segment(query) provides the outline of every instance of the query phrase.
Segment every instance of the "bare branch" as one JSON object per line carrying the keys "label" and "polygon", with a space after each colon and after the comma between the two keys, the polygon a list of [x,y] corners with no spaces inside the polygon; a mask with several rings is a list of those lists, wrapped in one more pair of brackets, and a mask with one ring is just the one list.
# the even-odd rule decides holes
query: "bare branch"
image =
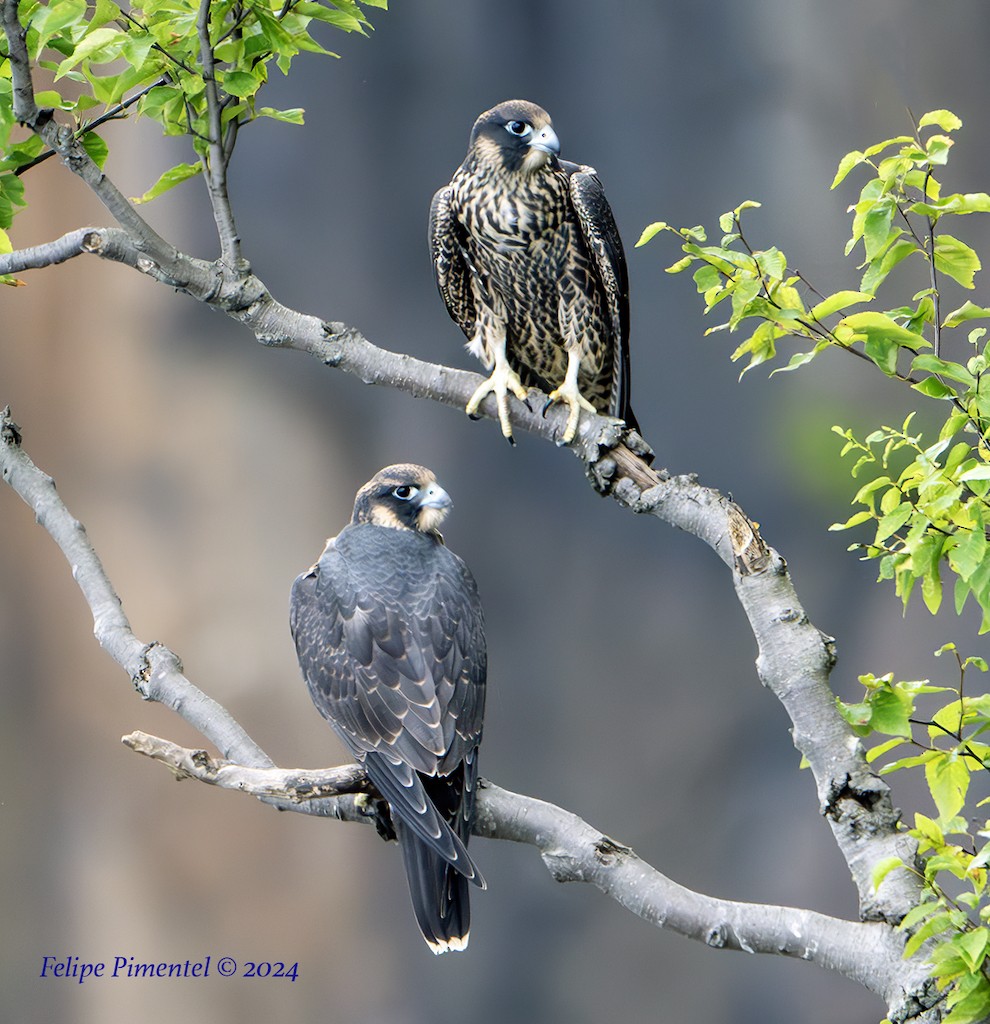
{"label": "bare branch", "polygon": [[[589,882],[642,918],[712,946],[806,959],[858,981],[885,998],[893,1019],[902,1019],[926,992],[927,968],[917,960],[902,962],[903,936],[886,924],[849,922],[802,910],[720,900],[687,890],[643,862],[630,850],[561,808],[484,783],[479,793],[477,835],[535,845],[556,880]],[[376,820],[377,816],[359,766],[312,771],[278,769],[228,712],[183,677],[177,657],[158,643],[144,644],[134,636],[117,596],[80,523],[65,509],[50,477],[37,468],[22,449],[19,430],[6,409],[0,412],[0,467],[3,477],[34,510],[41,525],[51,534],[71,564],[74,577],[94,615],[94,631],[100,644],[128,673],[141,695],[173,709],[221,749],[222,760],[138,733],[125,737],[125,744],[169,766],[178,775],[249,793],[278,807],[354,821]],[[785,579],[778,556],[763,544],[752,526],[729,501],[683,477],[653,487],[640,501],[641,507],[708,539],[741,579]],[[703,511],[706,503],[721,509],[726,532],[712,537],[712,515]],[[637,459],[621,447],[611,454],[616,463]]]}
{"label": "bare branch", "polygon": [[338,802],[341,810],[330,815],[341,820],[370,820],[375,815],[367,809],[367,795],[375,793],[362,767],[355,763],[322,770],[290,769],[250,767],[225,759],[212,758],[205,750],[184,748],[170,741],[136,730],[122,738],[122,743],[131,749],[163,764],[170,769],[179,781],[190,778],[212,785],[249,794],[283,808],[292,805],[295,810],[313,810],[316,799],[325,804],[330,798],[366,796],[363,801]]}
{"label": "bare branch", "polygon": [[[792,717],[794,744],[807,758],[816,782],[820,804],[856,883],[863,916],[896,923],[919,898],[919,881],[910,871],[890,872],[877,894],[872,891],[872,868],[880,859],[896,854],[911,863],[915,846],[896,830],[897,818],[886,784],[870,771],[858,740],[836,710],[828,680],[834,661],[833,642],[810,622],[797,597],[783,558],[763,541],[755,525],[736,504],[692,478],[655,473],[637,454],[645,450],[640,439],[607,418],[583,414],[574,449],[597,487],[634,512],[653,515],[702,539],[726,563],[759,647],[757,672]],[[183,254],[155,233],[84,151],[72,134],[36,105],[16,0],[0,0],[9,48],[16,117],[42,137],[105,204],[122,228],[83,228],[45,245],[0,256],[0,275],[48,266],[85,253],[121,262],[224,312],[246,326],[265,345],[299,350],[361,379],[463,409],[481,377],[378,348],[351,326],[295,311],[279,303],[240,257],[226,189],[221,116],[214,80],[210,115],[211,131],[208,181],[224,257],[214,264]],[[774,935],[775,952],[801,956],[813,946],[806,938],[817,925],[805,912],[762,907],[761,913],[784,914],[778,921],[685,891],[585,824],[557,808],[508,793],[509,806],[496,805],[502,792],[491,786],[482,794],[479,832],[537,844],[556,877],[589,880],[646,918],[676,927],[678,899],[686,899],[694,915],[677,929],[705,941],[710,937],[731,948],[760,950],[761,936]],[[246,768],[272,768],[272,762],[225,710],[185,679],[176,657],[158,643],[142,643],[133,634],[82,528],[62,505],[51,482],[21,450],[16,426],[5,413],[0,419],[0,463],[3,473],[60,545],[93,612],[96,638],[128,673],[143,696],[173,708],[216,745],[226,759]],[[898,942],[884,925],[839,923],[853,931],[832,939],[840,948],[808,957],[845,973],[854,972],[863,941],[891,943],[880,962],[893,965]],[[542,396],[534,390],[529,403],[510,402],[513,427],[556,443],[564,430],[566,411],[558,407],[541,416]],[[208,31],[208,4],[203,0],[199,22],[204,61],[212,60]],[[345,797],[291,804],[310,813]],[[889,995],[900,974],[891,966],[882,973]],[[491,395],[479,410],[490,419],[497,415]],[[644,897],[648,883],[660,886],[655,902]],[[615,873],[599,863],[603,858],[619,865]],[[616,883],[617,872],[629,872],[629,882]],[[560,839],[569,829],[578,837],[573,842]],[[266,795],[270,803],[289,798]]]}
{"label": "bare branch", "polygon": [[[738,506],[692,477],[665,478],[653,470],[635,453],[644,449],[638,435],[624,431],[609,418],[583,414],[572,450],[584,461],[597,488],[637,513],[649,513],[704,540],[731,570],[736,590],[761,649],[757,664],[760,677],[784,705],[792,719],[794,743],[807,758],[815,778],[820,802],[857,886],[863,916],[896,922],[919,900],[919,881],[908,872],[891,872],[877,894],[872,887],[872,866],[885,857],[898,854],[911,863],[915,851],[912,841],[896,830],[898,817],[886,784],[870,770],[858,739],[836,710],[828,680],[835,658],[832,641],[811,624],[798,599],[782,557],[765,544],[755,526]],[[462,409],[481,380],[480,376],[378,348],[352,327],[296,312],[276,301],[255,274],[232,275],[223,264],[207,264],[174,252],[168,265],[154,263],[107,230],[90,229],[90,252],[128,263],[217,307],[248,326],[264,344],[307,352],[325,365],[351,372],[364,382],[387,386]],[[513,427],[558,443],[566,423],[566,411],[558,406],[542,416],[543,396],[534,389],[527,404],[510,402]],[[490,419],[497,416],[494,397],[489,395],[479,410]],[[0,274],[11,272],[13,254],[0,257]]]}
{"label": "bare branch", "polygon": [[[210,200],[221,244],[221,258],[230,266],[236,266],[241,257],[240,244],[227,191],[227,165],[230,154],[224,142],[224,131],[222,121],[222,107],[219,99],[213,46],[210,37],[210,0],[200,0],[197,24],[207,107],[208,129],[207,155],[203,162]],[[231,134],[229,141],[231,147],[236,136]]]}
{"label": "bare branch", "polygon": [[[847,976],[880,995],[890,1005],[900,1003],[927,975],[918,965],[902,962],[903,938],[887,925],[855,923],[801,909],[721,900],[686,889],[640,859],[632,850],[601,833],[576,815],[550,803],[515,793],[481,780],[475,835],[536,846],[551,876],[559,882],[589,882],[630,911],[657,927],[666,928],[712,947],[803,959]],[[281,806],[302,811],[310,801],[338,798],[332,816],[343,820],[373,822],[367,795],[371,790],[359,765],[316,770],[290,769],[250,769],[208,756],[206,751],[189,749],[138,731],[122,738],[125,745],[166,765],[180,779],[189,778],[267,799],[278,798]],[[338,799],[344,794],[358,794],[344,803]]]}
{"label": "bare branch", "polygon": [[127,673],[137,690],[145,699],[157,701],[174,710],[217,746],[224,756],[254,767],[271,767],[273,763],[225,709],[198,689],[183,675],[180,661],[168,648],[156,641],[144,643],[134,635],[117,595],[81,523],[73,517],[58,496],[53,479],[38,468],[22,449],[19,429],[5,409],[0,412],[0,470],[3,478],[34,511],[38,521],[54,539],[70,564],[73,576],[93,614],[95,636],[99,644]]}
{"label": "bare branch", "polygon": [[783,558],[763,541],[757,529],[737,505],[714,490],[700,486],[694,477],[673,477],[629,502],[635,511],[650,513],[700,538],[714,550],[732,571],[735,589],[758,644],[757,669],[761,679],[784,706],[793,724],[792,741],[808,762],[817,784],[821,812],[826,816],[859,892],[861,916],[897,922],[920,900],[921,883],[915,874],[903,870],[890,873],[877,893],[871,880],[874,866],[882,859],[896,855],[912,865],[916,855],[916,843],[895,828],[899,817],[886,783],[869,768],[860,742],[837,710],[828,679],[835,662],[834,641],[812,625],[798,598]]}

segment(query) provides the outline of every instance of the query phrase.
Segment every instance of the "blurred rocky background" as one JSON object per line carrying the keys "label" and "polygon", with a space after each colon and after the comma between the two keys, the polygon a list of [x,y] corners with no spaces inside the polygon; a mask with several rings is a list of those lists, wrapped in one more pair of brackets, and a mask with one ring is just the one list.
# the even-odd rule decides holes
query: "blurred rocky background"
{"label": "blurred rocky background", "polygon": [[[446,540],[474,568],[486,605],[492,670],[482,771],[500,784],[569,807],[683,884],[721,897],[797,905],[854,917],[856,897],[789,738],[787,718],[754,673],[755,646],[723,566],[694,539],[593,496],[574,457],[522,436],[512,451],[493,425],[326,370],[304,356],[258,347],[243,328],[120,267],[80,258],[0,293],[0,404],[10,402],[30,453],[88,529],[140,638],[171,645],[197,684],[224,704],[281,766],[338,764],[344,752],[308,701],[287,630],[288,586],[348,518],[355,489],[383,464],[408,460],[430,465],[456,501]],[[669,238],[631,249],[647,222],[708,223],[746,198],[763,202],[747,227],[754,247],[777,244],[822,291],[857,285],[842,249],[859,183],[827,190],[841,154],[910,129],[910,114],[947,106],[965,121],[946,178],[951,191],[986,191],[989,17],[981,0],[856,0],[600,4],[591,0],[396,1],[369,38],[327,34],[341,61],[302,57],[288,82],[275,74],[266,103],[307,108],[304,129],[263,121],[242,133],[230,185],[245,252],[275,295],[290,306],[355,325],[378,345],[475,369],[434,288],[425,240],[428,201],[462,158],[473,117],[503,98],[528,97],[551,111],[566,157],[598,167],[630,253],[635,410],[661,464],[731,493],[787,559],[811,621],[838,639],[837,692],[851,699],[859,672],[945,676],[931,652],[948,639],[985,656],[973,617],[902,608],[827,525],[847,517],[852,489],[829,426],[902,421],[907,405],[895,386],[857,361],[826,356],[798,375],[738,377],[727,335],[708,337],[691,280],[662,273],[680,254]],[[246,797],[185,783],[122,747],[118,737],[137,727],[196,747],[203,741],[175,715],[136,700],[126,677],[93,643],[90,616],[56,547],[9,488],[0,488],[0,989],[7,1019],[21,1022],[196,1019],[384,1024],[639,1021],[811,1024],[878,1020],[884,1007],[858,986],[801,963],[713,951],[644,924],[591,888],[554,885],[532,848],[476,840],[489,891],[476,897],[470,952],[434,960],[415,931],[398,854],[367,829],[273,811]],[[299,980],[71,981],[38,978],[44,954],[88,959],[299,961]],[[31,209],[15,223],[14,244],[28,246],[107,217],[81,184],[50,161],[26,179]],[[128,121],[108,126],[109,173],[128,195],[140,195],[167,165],[191,158],[185,144]],[[185,251],[211,259],[218,251],[201,182],[194,180],[146,209],[152,223]],[[970,217],[965,238],[987,252],[987,227]],[[919,796],[901,786],[897,801],[912,811]]]}

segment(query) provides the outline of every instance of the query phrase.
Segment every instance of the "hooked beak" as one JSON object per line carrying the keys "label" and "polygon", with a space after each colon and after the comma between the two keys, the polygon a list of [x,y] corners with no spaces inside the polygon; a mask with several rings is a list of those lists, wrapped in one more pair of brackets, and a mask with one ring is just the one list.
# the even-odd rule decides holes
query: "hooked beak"
{"label": "hooked beak", "polygon": [[447,492],[435,481],[429,484],[423,493],[422,498],[419,504],[421,508],[427,508],[441,510],[448,510],[452,505],[452,501]]}
{"label": "hooked beak", "polygon": [[438,528],[445,518],[452,502],[448,494],[439,484],[434,481],[428,485],[421,495],[416,520],[417,529],[425,533],[436,533]]}
{"label": "hooked beak", "polygon": [[549,155],[555,156],[559,156],[560,150],[560,142],[553,128],[549,124],[538,133],[534,135],[531,142],[529,144],[529,148],[541,151]]}

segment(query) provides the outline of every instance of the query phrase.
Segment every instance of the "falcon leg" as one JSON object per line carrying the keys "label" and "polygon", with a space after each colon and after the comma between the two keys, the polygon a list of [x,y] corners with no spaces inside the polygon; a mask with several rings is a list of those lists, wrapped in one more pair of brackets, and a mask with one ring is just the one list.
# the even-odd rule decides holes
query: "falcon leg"
{"label": "falcon leg", "polygon": [[509,365],[505,352],[505,337],[504,330],[499,330],[495,344],[487,348],[494,359],[494,368],[489,378],[480,385],[468,401],[465,411],[469,417],[477,418],[479,405],[489,393],[495,393],[500,426],[503,435],[511,444],[515,443],[513,439],[508,404],[508,395],[510,391],[521,401],[527,401],[528,393],[515,370]]}
{"label": "falcon leg", "polygon": [[569,410],[567,422],[560,443],[565,444],[571,443],[576,435],[581,409],[597,414],[595,407],[581,395],[578,385],[578,373],[580,366],[580,355],[577,347],[570,347],[568,351],[568,364],[564,380],[560,386],[550,393],[544,411],[554,402],[564,402]]}

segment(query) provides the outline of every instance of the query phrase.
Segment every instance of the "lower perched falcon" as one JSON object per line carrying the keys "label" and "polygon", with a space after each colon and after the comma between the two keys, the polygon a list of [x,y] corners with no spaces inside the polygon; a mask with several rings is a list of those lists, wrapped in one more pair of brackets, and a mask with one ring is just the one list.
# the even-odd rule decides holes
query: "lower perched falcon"
{"label": "lower perched falcon", "polygon": [[484,888],[484,879],[466,850],[473,822],[486,683],[487,655],[482,609],[475,581],[465,563],[445,546],[438,529],[452,502],[431,471],[409,463],[385,467],[358,491],[351,521],[326,547],[318,562],[294,581],[291,594],[290,624],[299,660],[312,700],[365,770],[387,805],[402,852],[415,915],[421,932],[434,953],[465,949],[470,928],[469,883]]}
{"label": "lower perched falcon", "polygon": [[469,340],[467,347],[493,373],[470,399],[465,410],[472,417],[487,394],[495,392],[502,433],[512,442],[508,408],[508,391],[525,402],[530,385],[550,392],[548,402],[563,402],[570,408],[562,443],[573,441],[582,409],[620,418],[638,431],[629,401],[629,313],[627,272],[623,249],[610,206],[594,168],[557,159],[561,147],[547,111],[530,102],[513,99],[482,113],[473,125],[467,155],[449,183],[434,194],[430,215],[430,240],[436,283],[450,315]]}

